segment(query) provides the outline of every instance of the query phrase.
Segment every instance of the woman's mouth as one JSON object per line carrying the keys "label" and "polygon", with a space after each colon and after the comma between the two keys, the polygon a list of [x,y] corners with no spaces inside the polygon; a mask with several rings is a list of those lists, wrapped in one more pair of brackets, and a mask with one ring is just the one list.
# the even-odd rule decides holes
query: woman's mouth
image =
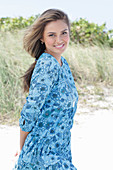
{"label": "woman's mouth", "polygon": [[60,49],[64,47],[64,44],[60,44],[62,45],[56,45],[54,46],[58,49]]}

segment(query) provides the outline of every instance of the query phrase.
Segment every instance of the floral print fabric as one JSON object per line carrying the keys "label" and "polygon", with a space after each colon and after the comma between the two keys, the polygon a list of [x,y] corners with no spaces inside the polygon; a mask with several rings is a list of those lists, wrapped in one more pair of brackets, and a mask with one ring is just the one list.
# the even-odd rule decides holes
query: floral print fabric
{"label": "floral print fabric", "polygon": [[62,67],[58,62],[53,56],[47,53],[43,53],[38,59],[33,72],[30,84],[29,94],[26,98],[26,103],[25,103],[21,112],[21,116],[19,122],[20,127],[23,131],[30,132],[26,139],[18,160],[15,166],[14,170],[34,170],[76,170],[75,166],[72,164],[71,145],[71,134],[70,130],[73,125],[73,118],[75,114],[77,108],[78,96],[73,77],[68,64],[65,58],[61,56],[62,63]]}

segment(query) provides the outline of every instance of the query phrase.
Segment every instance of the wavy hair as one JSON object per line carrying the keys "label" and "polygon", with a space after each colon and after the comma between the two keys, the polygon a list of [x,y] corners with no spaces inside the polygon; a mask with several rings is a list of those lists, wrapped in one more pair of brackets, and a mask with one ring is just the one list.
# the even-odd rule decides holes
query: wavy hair
{"label": "wavy hair", "polygon": [[23,78],[23,84],[24,92],[28,92],[29,90],[31,78],[32,74],[36,64],[36,61],[45,50],[46,49],[45,44],[41,42],[41,38],[43,38],[44,29],[46,25],[50,22],[58,20],[63,20],[67,25],[69,29],[69,33],[70,31],[70,22],[68,18],[67,14],[60,10],[56,9],[49,9],[45,11],[44,11],[34,23],[27,29],[23,38],[23,46],[26,51],[34,58],[36,59],[35,61],[29,68],[21,78]]}

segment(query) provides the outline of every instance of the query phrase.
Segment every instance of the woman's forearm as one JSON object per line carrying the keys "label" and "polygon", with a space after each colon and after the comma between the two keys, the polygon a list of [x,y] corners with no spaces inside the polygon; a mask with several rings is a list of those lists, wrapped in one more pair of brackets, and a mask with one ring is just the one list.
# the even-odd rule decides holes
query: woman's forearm
{"label": "woman's forearm", "polygon": [[20,127],[20,151],[21,151],[24,144],[26,138],[29,133],[29,132],[22,131]]}

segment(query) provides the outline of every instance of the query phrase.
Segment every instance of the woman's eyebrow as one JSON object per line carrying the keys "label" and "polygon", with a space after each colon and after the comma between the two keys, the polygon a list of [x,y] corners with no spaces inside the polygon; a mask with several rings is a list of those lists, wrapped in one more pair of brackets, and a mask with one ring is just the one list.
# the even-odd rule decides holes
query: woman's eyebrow
{"label": "woman's eyebrow", "polygon": [[63,32],[69,30],[67,29],[62,30],[64,31],[60,31]]}
{"label": "woman's eyebrow", "polygon": [[[68,29],[67,28],[61,31],[62,32],[69,30]],[[57,32],[48,32],[48,34],[52,34],[51,33],[53,34]]]}
{"label": "woman's eyebrow", "polygon": [[54,33],[56,32],[48,32],[48,34]]}

